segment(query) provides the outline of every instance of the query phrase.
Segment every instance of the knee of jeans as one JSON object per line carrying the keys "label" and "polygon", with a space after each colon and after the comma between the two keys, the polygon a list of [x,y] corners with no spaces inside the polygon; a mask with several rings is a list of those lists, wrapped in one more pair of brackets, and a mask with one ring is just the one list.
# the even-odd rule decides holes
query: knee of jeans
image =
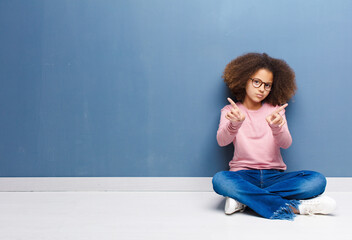
{"label": "knee of jeans", "polygon": [[219,172],[215,174],[212,180],[213,186],[214,191],[220,195],[225,196],[230,196],[234,198],[238,191],[240,191],[241,185],[242,184],[238,184],[238,176],[232,172],[228,171],[222,171],[224,172]]}
{"label": "knee of jeans", "polygon": [[219,193],[221,182],[223,182],[225,179],[225,173],[224,171],[216,173],[213,177],[212,180],[212,182],[213,188],[215,192]]}
{"label": "knee of jeans", "polygon": [[233,192],[236,188],[236,184],[234,180],[234,178],[235,176],[228,171],[223,171],[215,174],[212,180],[213,188],[215,192],[221,195],[226,196],[229,194],[229,191]]}
{"label": "knee of jeans", "polygon": [[327,181],[326,180],[325,176],[320,173],[311,171],[307,172],[307,174],[309,174],[308,182],[309,183],[305,184],[306,191],[311,193],[312,195],[317,196],[321,194],[325,191]]}

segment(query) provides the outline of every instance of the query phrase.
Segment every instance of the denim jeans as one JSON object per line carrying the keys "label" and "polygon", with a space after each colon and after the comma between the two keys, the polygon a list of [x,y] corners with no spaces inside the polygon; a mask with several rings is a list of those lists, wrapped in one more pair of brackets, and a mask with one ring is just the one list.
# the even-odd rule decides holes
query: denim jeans
{"label": "denim jeans", "polygon": [[295,215],[290,207],[298,208],[300,203],[299,200],[315,197],[323,193],[326,186],[326,179],[321,173],[310,171],[284,172],[277,170],[241,170],[239,171],[223,171],[215,174],[212,181],[215,192],[223,196],[232,198],[246,205],[260,215],[269,219],[282,219],[293,220]]}

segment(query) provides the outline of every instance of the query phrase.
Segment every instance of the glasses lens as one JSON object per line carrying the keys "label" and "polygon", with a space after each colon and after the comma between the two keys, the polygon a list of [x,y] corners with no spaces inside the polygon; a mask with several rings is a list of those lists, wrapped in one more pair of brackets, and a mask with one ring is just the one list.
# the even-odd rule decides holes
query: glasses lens
{"label": "glasses lens", "polygon": [[264,87],[266,90],[271,90],[271,84],[265,84]]}
{"label": "glasses lens", "polygon": [[262,84],[262,82],[261,81],[256,79],[252,79],[253,86],[257,88],[261,86]]}

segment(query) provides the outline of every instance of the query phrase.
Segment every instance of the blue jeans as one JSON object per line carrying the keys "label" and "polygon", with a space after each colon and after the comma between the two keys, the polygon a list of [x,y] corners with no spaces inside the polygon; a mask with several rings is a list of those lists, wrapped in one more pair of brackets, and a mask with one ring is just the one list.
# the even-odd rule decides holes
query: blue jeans
{"label": "blue jeans", "polygon": [[299,200],[315,197],[323,193],[326,186],[326,179],[321,173],[310,171],[284,172],[277,170],[242,170],[238,171],[224,171],[216,173],[213,178],[213,187],[215,192],[223,196],[232,198],[246,205],[260,215],[269,219],[285,219],[292,220],[295,216],[291,207],[298,209],[300,203]]}

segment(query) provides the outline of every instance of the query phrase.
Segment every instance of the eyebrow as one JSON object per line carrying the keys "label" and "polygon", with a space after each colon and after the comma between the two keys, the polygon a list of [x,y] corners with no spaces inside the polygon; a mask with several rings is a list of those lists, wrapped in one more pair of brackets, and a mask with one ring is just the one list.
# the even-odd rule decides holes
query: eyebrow
{"label": "eyebrow", "polygon": [[265,82],[259,78],[251,78],[254,80],[259,80],[264,83],[267,84],[272,84],[274,82]]}

